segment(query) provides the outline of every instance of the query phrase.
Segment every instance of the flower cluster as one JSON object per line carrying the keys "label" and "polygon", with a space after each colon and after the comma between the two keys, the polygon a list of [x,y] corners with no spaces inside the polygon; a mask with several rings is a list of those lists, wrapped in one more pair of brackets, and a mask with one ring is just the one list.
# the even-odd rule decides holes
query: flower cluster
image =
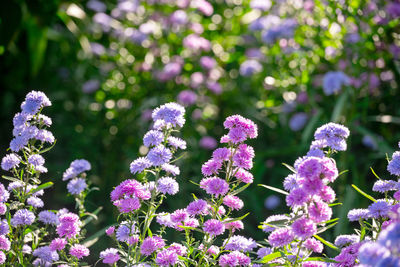
{"label": "flower cluster", "polygon": [[[6,187],[0,183],[0,213],[1,217],[0,236],[0,263],[10,262],[10,266],[25,266],[33,264],[35,266],[49,266],[56,262],[77,266],[80,259],[89,255],[89,249],[79,244],[79,240],[83,238],[81,231],[82,222],[79,216],[64,209],[58,211],[48,210],[38,211],[46,205],[41,198],[44,194],[44,190],[52,186],[52,181],[41,185],[40,175],[47,172],[42,154],[51,148],[46,146],[55,142],[54,136],[47,128],[52,125],[52,120],[41,113],[43,108],[51,105],[50,101],[43,92],[29,92],[21,106],[21,112],[16,114],[13,120],[14,127],[13,132],[14,137],[10,144],[11,153],[2,158],[1,169],[10,172],[12,176],[2,176],[11,182]],[[79,194],[86,186],[79,185],[80,179],[75,177],[85,171],[90,170],[90,164],[83,160],[73,161],[70,168],[64,174],[64,180],[74,178],[68,185],[68,191],[72,194]]]}
{"label": "flower cluster", "polygon": [[[171,164],[178,149],[186,149],[186,141],[172,135],[178,128],[183,126],[185,122],[185,109],[177,103],[167,103],[155,109],[152,114],[153,122],[153,129],[147,132],[143,138],[143,144],[149,149],[147,155],[134,160],[130,165],[130,170],[133,175],[139,174],[143,175],[142,182],[134,179],[127,179],[113,189],[111,193],[111,200],[114,206],[118,207],[121,216],[122,222],[118,228],[111,227],[107,229],[106,234],[115,237],[121,251],[113,248],[107,249],[99,254],[105,264],[115,264],[124,254],[124,261],[129,265],[138,263],[147,257],[158,251],[156,262],[159,266],[166,266],[173,265],[177,258],[175,250],[171,248],[165,249],[165,244],[161,236],[148,236],[148,230],[158,207],[162,204],[164,198],[168,195],[175,195],[180,189],[175,177],[181,173],[178,166]],[[144,207],[145,216],[144,221],[139,210]]]}
{"label": "flower cluster", "polygon": [[[211,159],[203,164],[201,171],[204,176],[199,185],[209,197],[197,198],[182,209],[178,209],[171,213],[158,213],[157,222],[164,228],[172,228],[185,234],[187,240],[181,246],[189,252],[185,255],[186,261],[182,258],[177,259],[178,252],[168,252],[169,258],[174,259],[173,264],[188,262],[197,258],[200,266],[206,265],[235,266],[248,266],[251,262],[250,254],[257,245],[255,241],[242,236],[233,234],[242,229],[243,225],[241,218],[232,218],[232,212],[243,208],[244,202],[236,195],[247,187],[253,180],[253,175],[248,171],[253,167],[254,149],[243,142],[248,139],[257,137],[257,127],[255,123],[238,115],[234,115],[225,120],[224,127],[230,131],[221,138],[221,143],[228,146],[217,148],[213,153]],[[202,232],[204,237],[197,242],[193,235],[194,230]],[[157,259],[164,257],[172,245],[157,254]],[[220,247],[213,244],[228,232],[227,238],[222,241]],[[223,254],[226,251],[230,253]]]}
{"label": "flower cluster", "polygon": [[[268,242],[274,251],[288,250],[286,259],[279,259],[295,265],[300,263],[304,264],[311,253],[321,253],[323,249],[323,244],[313,237],[324,227],[327,227],[336,220],[331,221],[332,214],[332,210],[330,206],[335,200],[335,191],[328,185],[336,180],[339,174],[335,162],[329,155],[338,150],[344,150],[346,147],[346,139],[349,135],[349,130],[345,127],[341,125],[333,123],[329,123],[316,129],[314,140],[307,155],[296,160],[293,170],[295,172],[285,178],[283,184],[286,191],[286,202],[293,212],[289,215],[274,215],[266,219],[262,225],[263,231],[269,233]],[[323,150],[328,147],[328,151]]]}

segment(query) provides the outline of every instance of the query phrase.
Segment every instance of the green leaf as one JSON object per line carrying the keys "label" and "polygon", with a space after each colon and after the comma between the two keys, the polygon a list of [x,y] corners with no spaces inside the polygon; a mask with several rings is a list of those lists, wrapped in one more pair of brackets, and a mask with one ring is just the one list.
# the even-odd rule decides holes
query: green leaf
{"label": "green leaf", "polygon": [[260,186],[261,186],[276,192],[281,193],[279,194],[289,195],[289,193],[285,191],[271,186],[260,184],[257,185]]}
{"label": "green leaf", "polygon": [[301,139],[303,144],[307,142],[308,144],[308,141],[312,135],[316,127],[316,125],[319,121],[319,119],[323,112],[319,109],[318,109],[316,114],[312,116],[312,117],[307,125],[303,131]]}
{"label": "green leaf", "polygon": [[237,218],[233,218],[228,220],[224,220],[224,223],[228,223],[241,220],[248,216],[250,213],[246,213],[246,214],[242,216]]}
{"label": "green leaf", "polygon": [[339,205],[343,205],[343,203],[338,203],[340,202],[336,203],[332,203],[327,205],[330,207],[331,207]]}
{"label": "green leaf", "polygon": [[249,183],[247,184],[246,184],[243,186],[237,189],[230,193],[230,195],[236,195],[243,191],[252,184]]}
{"label": "green leaf", "polygon": [[295,168],[285,163],[282,163],[283,167],[284,166],[294,173],[296,173],[295,169],[293,169]]}
{"label": "green leaf", "polygon": [[50,150],[55,146],[56,142],[56,140],[54,140],[54,142],[51,146],[44,149],[40,151],[39,150],[39,154],[42,154]]}
{"label": "green leaf", "polygon": [[3,178],[10,181],[15,182],[21,182],[21,180],[13,177],[5,176],[3,174],[2,178]]}
{"label": "green leaf", "polygon": [[33,194],[41,190],[47,189],[48,188],[52,186],[53,186],[53,182],[48,182],[46,183],[45,183],[41,185],[40,185],[36,188],[31,190],[28,194],[32,195]]}
{"label": "green leaf", "polygon": [[365,197],[369,199],[374,202],[376,202],[376,199],[375,199],[371,196],[360,189],[356,186],[357,185],[352,184],[352,187],[358,192]]}
{"label": "green leaf", "polygon": [[314,237],[327,246],[337,251],[340,251],[340,249],[330,242],[325,240],[321,237],[317,235],[314,235]]}
{"label": "green leaf", "polygon": [[111,227],[109,226],[106,227],[100,230],[84,240],[82,244],[87,247],[89,247],[96,243],[100,237],[104,235],[107,228]]}
{"label": "green leaf", "polygon": [[334,260],[329,258],[317,257],[310,257],[306,259],[308,260],[306,261],[318,261],[325,262],[334,263],[338,263],[338,262]]}
{"label": "green leaf", "polygon": [[94,212],[90,213],[88,212],[84,214],[88,216],[90,216],[84,220],[83,221],[83,226],[87,225],[90,222],[95,219],[96,221],[97,219],[97,214],[104,208],[101,206],[97,208]]}
{"label": "green leaf", "polygon": [[262,258],[261,263],[267,263],[279,257],[283,257],[284,256],[282,252],[274,252],[276,253],[272,253]]}
{"label": "green leaf", "polygon": [[348,90],[345,90],[344,92],[340,94],[339,98],[336,103],[332,113],[331,120],[333,122],[338,122],[339,119],[341,115],[347,101],[348,95]]}
{"label": "green leaf", "polygon": [[334,222],[334,223],[328,225],[324,227],[319,229],[317,233],[318,234],[322,233],[336,225],[338,222]]}
{"label": "green leaf", "polygon": [[374,168],[370,167],[371,170],[374,175],[377,179],[381,180],[381,179],[376,173],[373,169]]}

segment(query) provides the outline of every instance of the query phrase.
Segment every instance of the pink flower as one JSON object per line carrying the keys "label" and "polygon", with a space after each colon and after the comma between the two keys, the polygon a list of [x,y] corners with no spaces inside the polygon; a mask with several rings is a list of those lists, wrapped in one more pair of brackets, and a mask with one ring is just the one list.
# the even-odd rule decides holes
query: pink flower
{"label": "pink flower", "polygon": [[139,199],[135,197],[136,198],[127,198],[119,200],[114,201],[113,204],[118,207],[119,211],[122,213],[127,213],[131,212],[140,208],[140,203]]}
{"label": "pink flower", "polygon": [[70,254],[70,255],[74,256],[79,259],[80,259],[89,255],[90,252],[88,248],[84,246],[79,244],[76,244],[71,247],[69,252]]}
{"label": "pink flower", "polygon": [[112,236],[110,235],[114,234],[115,228],[114,226],[110,226],[110,227],[105,230],[107,231],[105,231],[108,236]]}
{"label": "pink flower", "polygon": [[307,202],[308,198],[308,196],[306,192],[301,188],[295,188],[287,195],[286,199],[287,205],[293,207],[302,205]]}
{"label": "pink flower", "polygon": [[332,214],[332,210],[329,206],[329,205],[321,201],[316,201],[312,203],[311,203],[308,209],[310,217],[313,221],[317,223],[329,220],[331,218]]}
{"label": "pink flower", "polygon": [[268,241],[272,247],[281,247],[286,245],[293,241],[294,237],[294,234],[292,230],[288,228],[281,228],[273,231],[268,238]]}
{"label": "pink flower", "polygon": [[242,208],[244,204],[242,200],[239,198],[235,196],[230,195],[226,195],[223,200],[223,204],[224,204],[230,208],[234,210],[238,210]]}
{"label": "pink flower", "polygon": [[202,167],[202,174],[205,176],[210,176],[214,174],[217,174],[219,169],[221,169],[222,165],[222,162],[217,160],[211,159],[204,163]]}
{"label": "pink flower", "polygon": [[236,178],[247,184],[250,183],[252,183],[254,178],[252,174],[249,172],[241,168],[239,168],[235,175]]}
{"label": "pink flower", "polygon": [[213,195],[217,197],[220,195],[224,195],[229,191],[229,187],[228,183],[224,180],[217,177],[211,177],[209,178],[204,178],[200,183],[200,188],[204,189],[207,193]]}
{"label": "pink flower", "polygon": [[196,215],[202,214],[203,215],[207,214],[207,205],[208,205],[206,201],[201,199],[199,199],[192,202],[187,206],[186,210],[188,214],[193,216]]}
{"label": "pink flower", "polygon": [[109,248],[101,252],[100,253],[100,258],[102,258],[103,259],[103,263],[111,265],[117,262],[120,258],[119,254],[117,249],[113,248]]}
{"label": "pink flower", "polygon": [[206,221],[203,226],[203,230],[209,234],[215,236],[223,234],[225,230],[225,227],[223,223],[216,219],[210,219]]}
{"label": "pink flower", "polygon": [[312,236],[312,235],[316,234],[317,230],[315,223],[310,219],[303,217],[304,218],[297,219],[292,225],[292,229],[295,235],[300,238],[305,239]]}
{"label": "pink flower", "polygon": [[153,237],[148,237],[145,239],[144,239],[140,248],[140,253],[143,255],[149,256],[150,255],[155,251],[165,246],[165,244],[161,237],[157,236],[151,236]]}
{"label": "pink flower", "polygon": [[157,266],[172,266],[176,264],[178,257],[177,253],[174,250],[164,249],[158,253],[156,258],[156,262]]}
{"label": "pink flower", "polygon": [[304,245],[304,247],[317,253],[322,253],[323,249],[323,244],[319,241],[314,238],[309,238],[303,243]]}
{"label": "pink flower", "polygon": [[65,239],[61,238],[56,238],[53,240],[52,241],[49,246],[52,251],[59,250],[63,250],[68,242]]}

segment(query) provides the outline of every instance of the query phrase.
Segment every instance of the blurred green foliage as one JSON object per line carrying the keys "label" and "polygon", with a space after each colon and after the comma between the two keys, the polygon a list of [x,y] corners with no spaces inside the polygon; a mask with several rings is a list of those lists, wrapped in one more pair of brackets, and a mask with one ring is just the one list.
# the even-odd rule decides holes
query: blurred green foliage
{"label": "blurred green foliage", "polygon": [[[183,130],[183,137],[188,141],[188,153],[179,163],[183,173],[177,178],[181,185],[180,193],[166,202],[165,211],[180,208],[190,201],[184,197],[191,193],[202,194],[189,180],[199,182],[201,164],[210,157],[211,151],[200,147],[199,140],[206,135],[217,139],[225,133],[221,123],[227,115],[240,114],[257,122],[260,130],[259,138],[251,143],[256,149],[256,160],[253,172],[256,179],[243,198],[246,207],[251,213],[245,220],[246,232],[258,240],[265,237],[257,228],[258,223],[271,214],[285,211],[283,204],[270,211],[264,207],[264,200],[274,192],[255,186],[260,183],[281,187],[283,178],[290,173],[280,162],[292,163],[306,152],[315,129],[323,123],[334,121],[346,125],[351,131],[347,153],[341,153],[337,160],[340,170],[350,170],[338,180],[336,187],[338,199],[345,204],[334,209],[341,220],[335,229],[336,233],[352,232],[345,216],[354,203],[367,204],[350,186],[351,182],[370,193],[370,182],[375,179],[369,169],[370,165],[383,177],[387,176],[385,157],[393,152],[399,138],[400,111],[397,107],[400,76],[400,35],[399,18],[392,18],[386,7],[391,1],[274,1],[270,11],[252,10],[247,0],[211,0],[214,10],[212,16],[206,16],[190,5],[186,10],[190,23],[200,23],[205,31],[199,35],[211,41],[211,50],[205,52],[191,51],[182,45],[183,39],[193,32],[191,27],[172,28],[165,19],[178,9],[172,2],[142,1],[139,10],[112,17],[111,29],[107,30],[93,20],[96,12],[87,8],[87,1],[32,0],[28,1],[6,0],[1,3],[8,8],[0,9],[0,114],[2,123],[0,149],[5,152],[11,138],[12,116],[19,109],[17,105],[28,91],[37,89],[45,92],[54,103],[49,112],[54,121],[53,132],[58,140],[48,159],[49,175],[45,178],[59,181],[49,199],[56,199],[49,208],[59,208],[66,205],[73,209],[72,200],[57,197],[65,193],[65,185],[61,181],[62,173],[73,159],[84,158],[90,161],[94,167],[89,178],[102,190],[89,197],[89,206],[104,206],[103,213],[91,231],[95,232],[111,223],[116,211],[109,202],[108,194],[121,180],[131,177],[128,166],[133,159],[146,152],[141,139],[151,124],[143,114],[163,103],[177,100],[178,93],[191,87],[191,75],[195,72],[204,72],[199,63],[199,57],[206,55],[213,57],[218,63],[215,74],[222,89],[221,94],[214,94],[205,84],[191,89],[197,93],[197,102],[187,107],[187,123]],[[281,19],[296,19],[297,23],[293,36],[281,38],[271,43],[262,42],[262,32],[249,30],[249,25],[256,19],[268,15],[274,15]],[[322,80],[327,71],[340,71],[351,77],[351,83],[335,95],[323,95]],[[240,75],[241,64],[249,58],[246,54],[251,47],[262,53],[257,59],[262,64],[262,70],[250,76]],[[156,25],[155,33],[147,35],[146,41],[132,41],[122,34],[128,28],[138,30],[142,24],[150,21]],[[181,74],[169,80],[161,80],[156,77],[177,55],[183,60]],[[292,116],[299,112],[307,113],[307,123],[295,132],[288,126]],[[107,15],[111,14],[118,4],[114,1],[105,1]],[[93,43],[102,46],[105,52],[98,53],[93,50]],[[90,90],[81,90],[89,80],[96,85]],[[104,247],[104,242],[95,246]]]}

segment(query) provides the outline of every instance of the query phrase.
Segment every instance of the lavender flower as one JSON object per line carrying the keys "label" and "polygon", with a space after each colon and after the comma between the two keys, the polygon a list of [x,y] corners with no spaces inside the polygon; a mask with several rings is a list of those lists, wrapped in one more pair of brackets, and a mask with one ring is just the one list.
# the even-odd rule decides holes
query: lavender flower
{"label": "lavender flower", "polygon": [[87,185],[85,179],[81,178],[75,178],[71,180],[70,181],[67,185],[68,192],[73,195],[78,195],[82,192],[87,188]]}
{"label": "lavender flower", "polygon": [[10,154],[9,154],[4,157],[3,158],[1,164],[1,168],[6,171],[10,171],[9,170],[19,166],[20,160],[20,159],[17,154],[12,153]]}
{"label": "lavender flower", "polygon": [[365,219],[369,218],[370,212],[369,214],[369,210],[365,209],[353,209],[349,211],[347,216],[350,222],[351,221],[357,221],[361,219]]}
{"label": "lavender flower", "polygon": [[34,213],[26,209],[21,209],[16,212],[11,220],[11,225],[15,227],[26,225],[31,225],[34,221],[36,217],[35,217]]}
{"label": "lavender flower", "polygon": [[327,95],[331,95],[340,91],[342,86],[344,85],[348,85],[350,84],[350,80],[348,76],[342,72],[340,71],[331,71],[327,73],[326,73],[323,79],[323,89],[325,94]]}
{"label": "lavender flower", "polygon": [[91,170],[91,166],[89,162],[86,160],[82,159],[78,159],[73,161],[72,161],[69,168],[64,172],[63,177],[63,181],[65,181],[73,178],[86,171],[87,171]]}
{"label": "lavender flower", "polygon": [[374,218],[383,217],[387,217],[391,205],[383,199],[382,200],[378,200],[370,205],[368,208],[369,212],[369,216]]}
{"label": "lavender flower", "polygon": [[51,250],[49,246],[44,246],[36,248],[33,252],[32,255],[37,257],[46,262],[53,263],[51,262],[58,261],[59,257],[58,253],[55,251]]}
{"label": "lavender flower", "polygon": [[130,165],[130,170],[132,174],[140,173],[141,172],[146,169],[151,167],[152,165],[152,164],[148,159],[144,157],[141,157],[133,161]]}
{"label": "lavender flower", "polygon": [[157,108],[153,111],[152,117],[154,121],[161,120],[168,124],[171,124],[173,127],[178,126],[182,127],[185,122],[184,116],[185,112],[185,110],[183,107],[176,103],[171,102],[163,105]]}
{"label": "lavender flower", "polygon": [[27,114],[30,115],[34,115],[42,108],[47,106],[51,106],[51,102],[50,101],[44,93],[39,91],[32,91],[26,95],[25,101],[21,104],[21,106],[22,112]]}
{"label": "lavender flower", "polygon": [[143,142],[146,147],[155,146],[159,146],[157,145],[161,144],[164,139],[164,136],[162,132],[154,130],[150,130],[150,131],[146,133],[143,139]]}
{"label": "lavender flower", "polygon": [[376,192],[384,193],[389,191],[393,191],[397,190],[397,187],[399,183],[392,180],[379,180],[374,183],[372,190]]}
{"label": "lavender flower", "polygon": [[230,239],[225,240],[224,243],[225,249],[229,250],[233,250],[245,252],[249,252],[258,246],[254,240],[250,238],[246,238],[242,236],[237,235],[233,235]]}
{"label": "lavender flower", "polygon": [[162,165],[165,163],[170,162],[168,161],[172,158],[172,154],[170,150],[162,145],[158,145],[150,150],[147,156],[148,160],[153,164],[151,165],[158,166]]}
{"label": "lavender flower", "polygon": [[113,248],[109,248],[101,252],[100,253],[100,258],[104,259],[103,260],[103,263],[112,265],[113,264],[117,262],[120,258],[119,254],[117,249]]}
{"label": "lavender flower", "polygon": [[397,151],[392,154],[392,158],[387,167],[387,170],[393,175],[400,176],[400,151]]}
{"label": "lavender flower", "polygon": [[169,177],[161,177],[157,182],[157,190],[164,194],[175,195],[179,190],[179,186],[177,182],[173,178]]}

